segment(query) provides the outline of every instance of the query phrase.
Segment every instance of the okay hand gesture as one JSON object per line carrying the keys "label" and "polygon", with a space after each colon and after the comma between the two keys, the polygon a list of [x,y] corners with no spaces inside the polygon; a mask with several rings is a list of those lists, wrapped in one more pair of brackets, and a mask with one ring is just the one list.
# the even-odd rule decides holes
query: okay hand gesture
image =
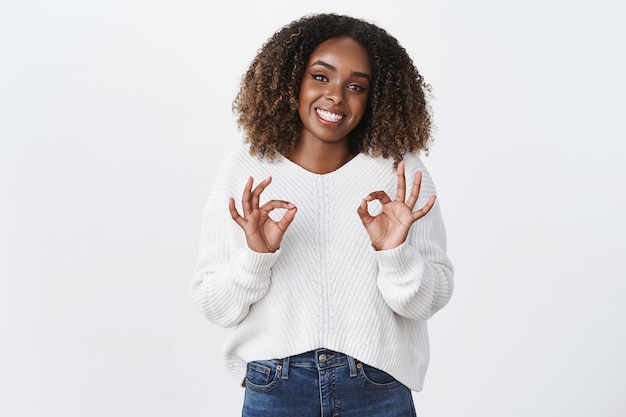
{"label": "okay hand gesture", "polygon": [[[419,170],[415,175],[410,195],[406,201],[406,184],[404,162],[399,162],[397,169],[398,176],[396,198],[392,201],[385,191],[373,192],[363,199],[357,211],[365,228],[369,235],[373,246],[377,250],[385,250],[392,249],[400,245],[405,241],[411,226],[414,222],[427,214],[435,203],[436,196],[432,195],[420,210],[412,211],[419,197],[422,176]],[[378,199],[382,205],[382,212],[374,217],[368,211],[368,203]]]}
{"label": "okay hand gesture", "polygon": [[[271,176],[264,180],[252,190],[253,178],[249,177],[243,192],[242,201],[243,216],[240,215],[235,206],[235,200],[231,197],[229,203],[229,208],[231,216],[236,223],[242,228],[245,234],[248,246],[252,251],[263,253],[275,252],[280,246],[284,233],[293,220],[297,210],[295,206],[288,202],[280,200],[273,200],[269,201],[262,206],[259,207],[260,195],[271,182]],[[287,210],[283,216],[279,221],[274,221],[269,217],[269,213],[273,210],[279,208]]]}

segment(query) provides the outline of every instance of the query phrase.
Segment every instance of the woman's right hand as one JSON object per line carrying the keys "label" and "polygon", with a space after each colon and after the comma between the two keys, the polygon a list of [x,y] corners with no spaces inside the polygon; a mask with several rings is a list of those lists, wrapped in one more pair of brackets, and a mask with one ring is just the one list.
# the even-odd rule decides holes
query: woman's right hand
{"label": "woman's right hand", "polygon": [[[243,216],[240,215],[235,206],[235,201],[233,197],[230,198],[229,205],[230,214],[234,221],[241,227],[245,234],[248,247],[255,252],[264,253],[275,252],[280,246],[284,233],[293,220],[295,216],[297,209],[293,204],[282,200],[271,200],[259,207],[260,195],[271,182],[271,176],[264,180],[252,190],[253,182],[253,178],[249,177],[243,192],[242,201]],[[269,213],[273,210],[278,208],[287,210],[279,221],[274,221],[269,217]]]}

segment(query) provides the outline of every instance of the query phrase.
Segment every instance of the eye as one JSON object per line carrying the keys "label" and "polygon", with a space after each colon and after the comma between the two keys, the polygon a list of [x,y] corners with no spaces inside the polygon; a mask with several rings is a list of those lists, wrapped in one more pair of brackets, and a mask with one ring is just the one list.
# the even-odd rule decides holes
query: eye
{"label": "eye", "polygon": [[364,87],[358,84],[350,84],[347,88],[355,92],[364,92],[367,90],[366,87]]}
{"label": "eye", "polygon": [[311,78],[317,81],[323,82],[327,82],[328,81],[327,77],[321,74],[312,74],[314,73],[310,74]]}

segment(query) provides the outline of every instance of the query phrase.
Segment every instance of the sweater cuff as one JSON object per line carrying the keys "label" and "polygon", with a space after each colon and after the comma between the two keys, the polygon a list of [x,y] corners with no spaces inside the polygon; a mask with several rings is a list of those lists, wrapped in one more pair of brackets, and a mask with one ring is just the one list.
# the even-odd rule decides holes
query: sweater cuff
{"label": "sweater cuff", "polygon": [[378,263],[380,272],[384,274],[393,276],[398,275],[402,275],[415,270],[416,266],[421,261],[421,257],[417,251],[413,249],[405,242],[394,249],[376,251],[373,247],[371,249],[374,257]]}
{"label": "sweater cuff", "polygon": [[238,269],[247,276],[265,276],[269,274],[271,268],[278,258],[280,254],[280,249],[272,253],[262,253],[256,252],[246,247],[244,247],[238,261]]}

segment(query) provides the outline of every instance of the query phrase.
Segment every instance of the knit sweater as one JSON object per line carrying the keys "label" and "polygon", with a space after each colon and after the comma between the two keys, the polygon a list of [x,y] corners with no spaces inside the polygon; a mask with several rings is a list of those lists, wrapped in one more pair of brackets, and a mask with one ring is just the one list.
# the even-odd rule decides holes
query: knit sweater
{"label": "knit sweater", "polygon": [[[243,144],[225,161],[204,209],[198,260],[191,285],[192,297],[208,320],[220,326],[233,328],[223,347],[224,362],[235,377],[244,378],[248,361],[286,357],[320,348],[342,352],[388,373],[414,391],[422,390],[429,359],[427,320],[447,303],[453,291],[453,267],[446,253],[446,235],[438,200],[429,213],[412,225],[406,241],[396,249],[375,251],[357,213],[357,208],[364,197],[373,191],[384,190],[394,199],[398,179],[392,160],[359,154],[337,170],[327,174],[315,174],[280,156],[272,162],[251,155]],[[262,194],[260,204],[272,199],[287,200],[297,207],[295,218],[285,233],[279,250],[274,253],[257,253],[247,248],[244,232],[231,218],[228,207],[229,196],[235,197],[237,208],[242,214],[240,199],[247,180],[251,175],[257,183],[271,175],[273,181]],[[416,208],[422,207],[435,190],[432,179],[418,156],[404,158],[408,191],[417,170],[423,172],[421,190]],[[369,203],[370,214],[381,213],[380,203]],[[282,216],[282,210],[274,210],[269,216],[276,220]]]}

